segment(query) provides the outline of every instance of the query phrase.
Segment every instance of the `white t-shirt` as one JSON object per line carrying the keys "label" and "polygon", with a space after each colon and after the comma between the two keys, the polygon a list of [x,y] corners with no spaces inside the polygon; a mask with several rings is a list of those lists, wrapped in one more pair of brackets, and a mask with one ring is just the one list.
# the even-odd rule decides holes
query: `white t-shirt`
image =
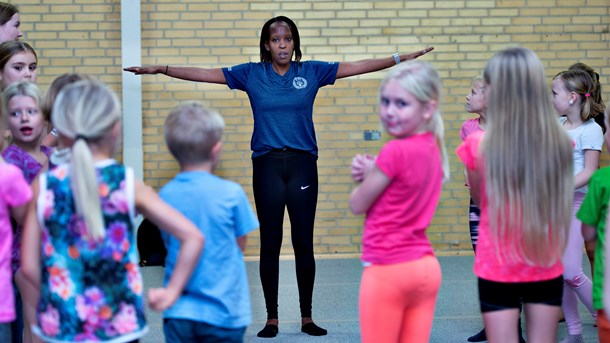
{"label": "white t-shirt", "polygon": [[[574,176],[584,169],[584,158],[585,150],[594,150],[601,151],[604,139],[601,127],[591,118],[578,127],[570,130],[566,130],[568,134],[573,141],[574,144],[573,159]],[[576,190],[576,191],[586,193],[587,191],[587,186],[586,185]],[[563,125],[567,119],[567,117],[563,116],[559,118],[561,124]]]}

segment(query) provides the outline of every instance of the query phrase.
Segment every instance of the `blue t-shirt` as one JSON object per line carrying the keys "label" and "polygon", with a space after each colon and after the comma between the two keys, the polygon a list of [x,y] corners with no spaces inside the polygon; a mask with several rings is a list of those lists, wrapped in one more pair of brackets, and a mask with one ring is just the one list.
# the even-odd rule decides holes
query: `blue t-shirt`
{"label": "blue t-shirt", "polygon": [[307,151],[317,156],[317,148],[316,137],[313,122],[313,104],[319,88],[335,82],[339,64],[332,62],[308,61],[306,62],[291,62],[290,68],[286,74],[281,76],[275,72],[270,62],[262,63],[246,63],[222,69],[229,88],[242,90],[248,94],[254,117],[254,128],[251,141],[252,157],[256,157],[266,153],[273,149],[291,148]]}
{"label": "blue t-shirt", "polygon": [[[246,195],[240,185],[204,171],[181,172],[162,188],[159,194],[161,198],[184,215],[196,225],[205,236],[205,244],[198,263],[182,294],[173,306],[164,312],[164,318],[186,319],[224,328],[240,328],[248,326],[251,322],[251,308],[246,269],[242,253],[237,243],[237,238],[250,232],[258,227],[258,222]],[[179,240],[161,230],[168,253],[166,258],[165,283],[167,283],[174,269],[179,251]]]}

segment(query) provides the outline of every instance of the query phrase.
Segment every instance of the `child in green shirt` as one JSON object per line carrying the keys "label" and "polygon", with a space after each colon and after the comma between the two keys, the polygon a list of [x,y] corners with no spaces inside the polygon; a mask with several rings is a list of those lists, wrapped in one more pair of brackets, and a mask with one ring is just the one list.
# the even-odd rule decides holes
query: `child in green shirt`
{"label": "child in green shirt", "polygon": [[[598,170],[593,174],[588,184],[589,190],[577,214],[578,219],[582,221],[582,230],[583,236],[586,241],[596,241],[594,266],[593,285],[593,307],[598,311],[598,329],[600,342],[610,342],[610,322],[607,314],[604,308],[604,289],[609,280],[604,280],[606,272],[605,268],[609,266],[606,262],[605,234],[606,228],[610,219],[607,215],[610,201],[610,167],[606,167]],[[607,131],[604,136],[606,145],[610,150],[610,133]],[[610,110],[606,108],[605,118],[607,128],[609,123],[608,117]]]}

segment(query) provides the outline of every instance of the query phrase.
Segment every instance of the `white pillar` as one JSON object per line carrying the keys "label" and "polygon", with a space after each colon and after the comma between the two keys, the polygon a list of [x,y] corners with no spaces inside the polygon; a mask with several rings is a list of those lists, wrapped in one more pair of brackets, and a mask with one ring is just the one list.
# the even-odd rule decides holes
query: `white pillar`
{"label": "white pillar", "polygon": [[[123,164],[133,168],[136,179],[143,180],[143,150],[142,109],[142,87],[141,76],[137,76],[129,72],[122,72],[122,98],[123,120]],[[140,0],[121,0],[121,54],[122,64],[121,69],[125,67],[141,65],[141,23]],[[139,225],[143,220],[142,216],[138,216],[135,221],[136,232]]]}
{"label": "white pillar", "polygon": [[[143,142],[142,138],[143,134],[142,129],[142,87],[141,76],[137,76],[129,72],[122,72],[122,95],[123,123],[123,163],[133,168],[137,179],[143,180]],[[141,8],[139,0],[121,0],[121,49],[122,67],[137,66],[141,66]]]}

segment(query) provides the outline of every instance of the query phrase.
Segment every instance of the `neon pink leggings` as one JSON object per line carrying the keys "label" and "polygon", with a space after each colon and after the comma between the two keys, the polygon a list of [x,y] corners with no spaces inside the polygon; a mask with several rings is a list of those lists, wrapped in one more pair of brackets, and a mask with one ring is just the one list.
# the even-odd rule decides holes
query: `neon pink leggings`
{"label": "neon pink leggings", "polygon": [[437,258],[429,255],[413,261],[389,265],[373,265],[364,268],[361,282],[359,298],[361,335],[363,343],[404,342],[428,342],[432,325],[436,300],[441,281],[441,270]]}

